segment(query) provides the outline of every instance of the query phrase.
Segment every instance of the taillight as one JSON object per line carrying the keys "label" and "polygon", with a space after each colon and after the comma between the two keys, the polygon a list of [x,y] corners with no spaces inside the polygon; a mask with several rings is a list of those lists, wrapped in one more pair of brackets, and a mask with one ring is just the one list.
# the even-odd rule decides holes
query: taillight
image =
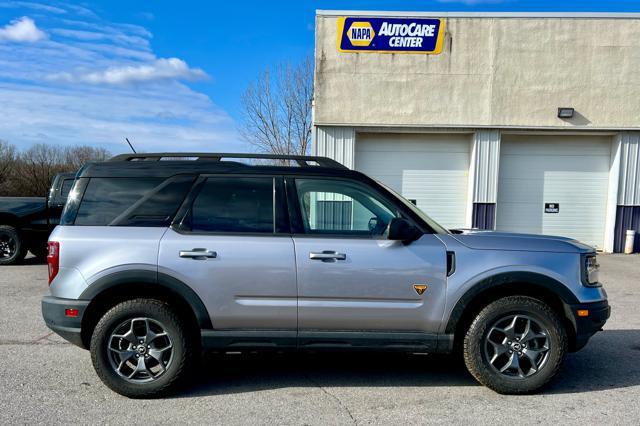
{"label": "taillight", "polygon": [[51,285],[52,281],[56,276],[59,270],[59,260],[60,246],[59,242],[51,241],[48,244],[48,252],[47,256],[48,270],[49,277],[48,284]]}

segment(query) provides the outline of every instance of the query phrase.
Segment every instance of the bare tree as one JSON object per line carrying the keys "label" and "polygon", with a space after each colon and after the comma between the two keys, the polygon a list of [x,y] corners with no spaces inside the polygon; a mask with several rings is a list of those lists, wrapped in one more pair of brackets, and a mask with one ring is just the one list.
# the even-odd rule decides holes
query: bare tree
{"label": "bare tree", "polygon": [[65,167],[72,171],[76,171],[86,163],[90,161],[104,161],[111,157],[111,155],[105,148],[86,146],[73,146],[64,148],[63,155]]}
{"label": "bare tree", "polygon": [[292,154],[303,155],[308,153],[311,140],[311,116],[313,96],[313,59],[309,57],[296,65],[284,64],[277,67],[273,74],[268,68],[261,77],[249,85],[241,99],[243,108],[244,121],[240,130],[243,137],[259,151],[276,154]]}
{"label": "bare tree", "polygon": [[[14,146],[9,144],[0,142],[0,194],[11,196],[45,196],[55,174],[62,172],[75,172],[88,161],[102,161],[110,157],[110,153],[104,149],[88,146],[78,146],[64,147],[42,144],[37,144],[18,154]],[[5,166],[5,158],[8,165],[8,171],[4,174]]]}
{"label": "bare tree", "polygon": [[16,176],[17,177],[16,188],[21,195],[28,196],[42,196],[46,195],[53,177],[57,173],[70,170],[65,167],[64,162],[63,150],[58,147],[44,144],[36,144],[20,154],[19,159]]}
{"label": "bare tree", "polygon": [[9,193],[9,183],[15,167],[16,159],[16,147],[6,141],[0,140],[0,195],[4,195]]}

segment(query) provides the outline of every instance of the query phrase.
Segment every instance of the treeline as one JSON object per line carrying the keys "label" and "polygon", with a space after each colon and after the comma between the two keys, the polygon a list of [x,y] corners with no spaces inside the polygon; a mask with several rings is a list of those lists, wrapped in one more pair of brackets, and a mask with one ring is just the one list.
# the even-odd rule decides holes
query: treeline
{"label": "treeline", "polygon": [[0,196],[46,196],[54,175],[61,172],[75,172],[85,163],[89,161],[108,159],[111,155],[106,149],[87,146],[71,146],[65,147],[42,144],[37,144],[23,151],[18,151],[14,145],[0,140]]}

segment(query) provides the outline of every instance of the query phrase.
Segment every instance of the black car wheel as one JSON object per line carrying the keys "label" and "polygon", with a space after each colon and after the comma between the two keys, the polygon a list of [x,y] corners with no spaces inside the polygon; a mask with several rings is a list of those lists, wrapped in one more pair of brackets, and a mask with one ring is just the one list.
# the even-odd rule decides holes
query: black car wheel
{"label": "black car wheel", "polygon": [[169,305],[161,301],[145,299],[137,299],[123,302],[110,309],[99,321],[92,336],[90,348],[93,365],[98,375],[105,384],[114,391],[125,396],[135,398],[146,398],[162,396],[174,390],[186,377],[195,360],[195,349],[196,341],[192,332]]}
{"label": "black car wheel", "polygon": [[479,382],[499,393],[508,394],[524,394],[534,392],[546,384],[557,374],[567,349],[567,340],[566,331],[559,317],[548,305],[534,298],[519,296],[510,296],[495,301],[484,308],[476,317],[469,328],[464,339],[464,360],[469,371]]}
{"label": "black car wheel", "polygon": [[26,256],[26,248],[23,243],[21,236],[17,229],[11,226],[4,225],[0,225],[0,265],[11,265],[20,262]]}

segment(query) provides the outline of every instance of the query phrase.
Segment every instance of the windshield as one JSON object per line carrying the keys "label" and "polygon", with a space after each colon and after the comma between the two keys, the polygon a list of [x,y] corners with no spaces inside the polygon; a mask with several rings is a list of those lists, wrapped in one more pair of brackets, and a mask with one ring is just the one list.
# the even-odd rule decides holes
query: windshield
{"label": "windshield", "polygon": [[417,215],[433,229],[435,233],[442,234],[449,234],[450,232],[445,228],[440,225],[431,218],[423,211],[414,204],[406,199],[401,195],[391,188],[382,182],[375,180],[382,186],[387,190],[396,196],[396,198]]}

